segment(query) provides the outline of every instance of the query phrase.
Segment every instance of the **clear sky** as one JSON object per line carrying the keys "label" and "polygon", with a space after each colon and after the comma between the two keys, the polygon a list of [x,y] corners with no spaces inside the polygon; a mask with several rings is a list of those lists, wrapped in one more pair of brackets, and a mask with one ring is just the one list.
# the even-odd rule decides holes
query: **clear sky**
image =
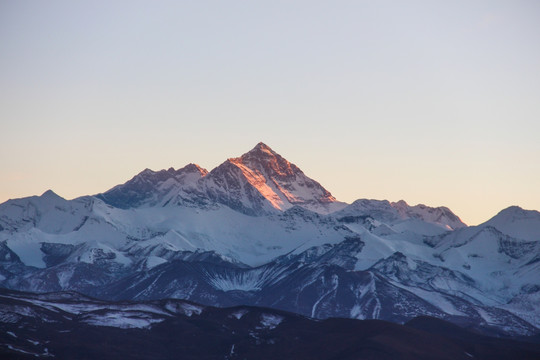
{"label": "clear sky", "polygon": [[140,1],[17,1],[0,1],[0,200],[40,194],[49,188],[66,198],[102,192],[146,169],[179,168],[193,161],[209,170],[229,157],[240,156],[261,140],[316,179],[341,201],[370,198],[449,207],[468,224],[479,224],[511,204],[540,210],[540,0],[479,1]]}

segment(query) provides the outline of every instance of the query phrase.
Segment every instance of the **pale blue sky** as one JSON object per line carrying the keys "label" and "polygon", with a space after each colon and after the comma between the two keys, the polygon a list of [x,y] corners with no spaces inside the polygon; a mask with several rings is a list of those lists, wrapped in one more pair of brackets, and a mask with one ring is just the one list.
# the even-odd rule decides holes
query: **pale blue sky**
{"label": "pale blue sky", "polygon": [[362,197],[450,206],[468,224],[484,221],[509,204],[540,210],[540,1],[507,1],[114,1],[0,1],[0,201],[41,193],[50,188],[66,198],[105,191],[147,167],[156,170],[193,162],[210,169],[228,158],[244,153],[262,140],[328,188],[338,199],[349,202]]}

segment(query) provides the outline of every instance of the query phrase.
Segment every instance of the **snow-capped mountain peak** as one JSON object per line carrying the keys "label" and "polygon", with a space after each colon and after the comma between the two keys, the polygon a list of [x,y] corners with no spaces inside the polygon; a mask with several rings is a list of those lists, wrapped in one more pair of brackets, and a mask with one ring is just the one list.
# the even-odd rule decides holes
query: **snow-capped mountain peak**
{"label": "snow-capped mountain peak", "polygon": [[284,179],[293,177],[302,172],[299,168],[282,157],[274,151],[268,146],[261,142],[255,146],[252,150],[242,155],[241,157],[229,159],[232,163],[243,165],[253,170],[256,170],[269,177],[276,177]]}
{"label": "snow-capped mountain peak", "polygon": [[50,189],[46,191],[41,195],[42,198],[49,199],[63,199],[63,198]]}
{"label": "snow-capped mountain peak", "polygon": [[176,174],[185,173],[199,173],[201,177],[207,176],[208,172],[208,171],[197,164],[191,163],[176,171]]}
{"label": "snow-capped mountain peak", "polygon": [[415,218],[432,223],[440,225],[447,228],[449,230],[454,230],[465,227],[466,224],[448,208],[443,206],[441,207],[430,207],[423,204],[420,204],[413,206],[408,205],[404,200],[399,200],[401,201],[391,203],[391,206],[396,209],[402,218]]}
{"label": "snow-capped mountain peak", "polygon": [[198,165],[191,163],[180,169],[176,170],[172,167],[167,170],[154,171],[147,168],[125,183],[114,187],[106,192],[95,196],[99,198],[108,204],[122,209],[133,208],[144,206],[153,206],[162,203],[165,198],[171,198],[171,191],[174,195],[185,188],[194,188],[199,180],[208,174],[208,171]]}
{"label": "snow-capped mountain peak", "polygon": [[526,210],[518,206],[511,206],[501,211],[495,216],[489,220],[486,224],[494,227],[503,233],[519,239],[531,241],[540,241],[540,212],[533,210]]}
{"label": "snow-capped mountain peak", "polygon": [[230,158],[210,172],[193,163],[177,170],[171,167],[167,170],[153,171],[147,168],[127,182],[96,196],[110,205],[125,209],[160,205],[188,204],[205,206],[215,204],[221,204],[249,215],[258,215],[287,210],[295,204],[320,213],[329,213],[342,208],[346,205],[338,201],[316,181],[308,177],[295,165],[285,159],[261,141],[253,149],[239,157]]}
{"label": "snow-capped mountain peak", "polygon": [[269,156],[278,156],[278,154],[274,151],[269,146],[262,142],[259,142],[254,148],[244,155],[248,155],[266,154]]}
{"label": "snow-capped mountain peak", "polygon": [[445,207],[431,207],[421,204],[413,206],[408,205],[403,199],[397,202],[390,202],[386,200],[359,199],[334,215],[349,222],[355,219],[370,217],[378,223],[372,225],[377,227],[384,226],[377,231],[402,233],[406,231],[413,232],[425,235],[432,235],[443,232],[455,230],[466,226],[451,210]]}
{"label": "snow-capped mountain peak", "polygon": [[[238,204],[237,208],[242,208],[256,214],[274,210],[283,211],[293,206],[298,205],[317,212],[328,213],[338,209],[340,205],[333,196],[316,181],[308,177],[295,165],[285,159],[261,141],[250,151],[237,158],[231,158],[213,170],[205,181],[209,182],[209,187],[215,198],[222,199],[226,198],[226,205]],[[231,199],[231,188],[235,192]]]}

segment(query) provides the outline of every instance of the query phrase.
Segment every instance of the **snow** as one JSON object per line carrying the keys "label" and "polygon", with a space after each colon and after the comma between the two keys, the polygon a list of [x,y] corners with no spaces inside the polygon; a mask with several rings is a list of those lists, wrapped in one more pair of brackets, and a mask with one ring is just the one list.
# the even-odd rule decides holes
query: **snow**
{"label": "snow", "polygon": [[238,320],[240,320],[244,315],[248,313],[248,311],[244,309],[243,309],[236,311],[230,314],[232,315],[229,316],[236,318]]}
{"label": "snow", "polygon": [[410,291],[424,300],[439,308],[444,312],[451,315],[462,316],[466,316],[466,314],[459,310],[444,294],[437,292],[424,290],[418,287],[404,286],[400,284],[393,282],[393,284],[399,287]]}
{"label": "snow", "polygon": [[402,200],[396,203],[391,203],[386,200],[382,200],[359,199],[347,207],[333,215],[340,217],[350,216],[355,217],[370,217],[380,223],[376,226],[384,225],[398,233],[411,232],[423,235],[434,235],[443,233],[453,229],[457,229],[467,226],[460,219],[447,208],[443,207],[435,208],[423,205],[410,206]]}
{"label": "snow", "polygon": [[44,254],[41,251],[41,244],[34,240],[32,235],[32,231],[27,234],[23,234],[19,237],[15,237],[11,238],[7,241],[7,245],[20,259],[25,265],[40,268],[45,268],[46,265],[43,259]]}
{"label": "snow", "polygon": [[65,271],[57,272],[58,280],[58,282],[62,289],[68,288],[67,287],[71,279],[74,274],[74,269],[72,268]]}
{"label": "snow", "polygon": [[166,309],[171,312],[177,314],[182,314],[187,316],[190,317],[194,315],[200,315],[204,309],[205,308],[201,306],[188,303],[180,302],[168,302],[165,306]]}
{"label": "snow", "polygon": [[262,289],[262,283],[264,279],[260,277],[261,273],[257,270],[243,273],[235,273],[236,276],[232,277],[227,273],[219,273],[207,274],[210,283],[214,288],[225,291],[234,291],[238,290],[243,291],[254,291]]}
{"label": "snow", "polygon": [[375,298],[376,305],[375,303],[375,305],[372,313],[371,316],[372,319],[378,319],[381,309],[381,304],[378,298]]}
{"label": "snow", "polygon": [[184,314],[185,315],[189,317],[190,317],[195,314],[196,315],[200,315],[203,310],[203,308],[199,306],[191,304],[185,303],[181,305],[181,308]]}
{"label": "snow", "polygon": [[532,210],[525,210],[517,206],[513,206],[503,210],[494,217],[484,224],[486,225],[494,227],[503,233],[518,239],[533,241],[540,241],[540,212]]}
{"label": "snow", "polygon": [[29,352],[22,349],[20,349],[9,344],[5,344],[9,349],[14,351],[26,354],[33,355],[35,357],[40,357],[40,354]]}
{"label": "snow", "polygon": [[496,323],[497,319],[492,317],[490,313],[479,307],[478,309],[477,307],[477,311],[481,317],[485,320],[487,324],[492,324]]}
{"label": "snow", "polygon": [[[145,304],[129,303],[113,304],[97,301],[74,301],[71,299],[67,301],[55,301],[35,299],[24,299],[35,305],[56,312],[59,310],[75,315],[81,315],[88,314],[93,319],[99,319],[98,311],[107,311],[107,316],[120,317],[128,313],[128,317],[137,316],[144,318],[147,317],[166,317],[171,315],[157,306]],[[29,316],[34,314],[29,307],[20,307],[13,310],[21,314]],[[13,297],[9,298],[18,299]]]}
{"label": "snow", "polygon": [[445,226],[440,226],[440,224],[426,222],[419,219],[406,219],[393,224],[390,228],[398,233],[402,233],[409,232],[429,236],[442,234],[450,230]]}
{"label": "snow", "polygon": [[333,293],[337,290],[339,283],[339,278],[338,276],[334,274],[331,279],[332,288],[325,293],[320,296],[318,300],[314,303],[311,313],[311,317],[314,318],[316,317],[316,311],[318,306],[321,301],[329,295]]}
{"label": "snow", "polygon": [[363,310],[362,306],[356,304],[351,308],[350,313],[350,317],[354,319],[364,320],[365,318],[365,316],[363,314]]}
{"label": "snow", "polygon": [[132,312],[128,313],[124,312],[109,312],[105,314],[92,314],[86,315],[83,319],[83,321],[91,325],[102,326],[115,327],[124,329],[129,328],[147,328],[156,323],[162,322],[165,318],[155,318],[144,312]]}
{"label": "snow", "polygon": [[263,327],[269,329],[273,329],[277,327],[284,319],[282,316],[271,314],[262,314],[260,318],[260,322]]}
{"label": "snow", "polygon": [[308,247],[330,243],[336,243],[342,241],[347,234],[334,229],[335,225],[330,222],[324,224],[323,219],[310,220],[290,214],[285,217],[278,216],[254,217],[242,214],[225,207],[219,207],[215,209],[205,210],[184,207],[178,208],[170,208],[166,207],[158,209],[138,209],[134,211],[129,211],[131,219],[124,213],[122,218],[126,218],[128,224],[138,222],[139,227],[143,224],[157,233],[165,233],[165,235],[137,242],[130,250],[135,251],[166,244],[177,251],[192,251],[196,249],[215,252],[249,265],[256,266],[264,264],[281,255],[288,253],[303,244]]}
{"label": "snow", "polygon": [[95,263],[96,261],[104,259],[111,260],[126,266],[131,264],[132,260],[126,256],[120,251],[114,248],[107,244],[100,242],[90,242],[92,241],[86,243],[86,251],[81,254],[78,261],[89,263]]}
{"label": "snow", "polygon": [[5,310],[0,310],[0,323],[16,323],[19,321],[21,317],[17,314],[16,313],[8,312]]}
{"label": "snow", "polygon": [[[520,293],[509,302],[501,307],[507,310],[529,322],[538,328],[540,328],[540,317],[538,314],[538,309],[540,309],[540,290],[534,291],[529,293],[525,292]],[[536,269],[536,277],[540,273],[540,269]],[[532,289],[535,286],[530,286]]]}
{"label": "snow", "polygon": [[[500,302],[505,302],[518,293],[520,288],[527,283],[540,283],[537,273],[525,271],[535,264],[525,265],[536,256],[535,252],[526,253],[522,258],[515,259],[502,252],[500,245],[505,236],[492,228],[487,226],[480,226],[461,230],[452,234],[452,236],[438,246],[438,250],[444,260],[444,266],[463,272],[463,265],[468,264],[467,274],[476,280],[482,290],[489,293],[496,293],[503,297]],[[515,275],[519,270],[520,276]]]}
{"label": "snow", "polygon": [[234,161],[237,159],[230,159],[231,163],[238,167],[245,178],[249,184],[256,188],[263,197],[270,202],[273,207],[280,210],[285,210],[284,202],[276,192],[266,183],[266,179],[259,171],[253,170],[246,166],[240,161]]}
{"label": "snow", "polygon": [[147,269],[150,269],[167,262],[167,260],[160,257],[154,256],[149,256],[146,261],[146,265]]}
{"label": "snow", "polygon": [[214,180],[214,174],[226,174],[222,177],[234,181],[234,187],[241,187],[238,192],[233,193],[234,199],[244,204],[247,208],[251,208],[252,195],[254,191],[256,196],[266,200],[261,204],[263,212],[270,210],[286,210],[298,204],[302,204],[306,208],[326,215],[343,207],[343,203],[336,202],[334,197],[316,182],[309,178],[298,168],[277,154],[265,144],[258,144],[255,148],[238,158],[229,159],[211,172],[209,177],[202,180],[203,186],[217,193],[229,192],[228,186],[222,187],[222,179]]}
{"label": "snow", "polygon": [[[86,246],[71,260],[92,263],[104,257],[109,261],[130,267],[132,255],[154,248],[147,261],[147,269],[152,268],[166,261],[157,254],[158,249],[165,248],[171,251],[212,251],[252,266],[262,265],[277,257],[293,251],[297,253],[314,246],[338,243],[351,233],[338,228],[335,221],[308,212],[304,214],[286,213],[278,215],[256,217],[244,215],[225,206],[215,206],[204,208],[165,206],[167,207],[144,207],[126,210],[110,207],[98,198],[86,197],[68,201],[49,194],[45,196],[17,200],[16,213],[10,210],[11,218],[21,218],[20,209],[33,209],[41,215],[37,227],[28,232],[17,232],[9,241],[8,246],[20,256],[24,263],[41,268],[45,267],[39,243],[44,242],[76,245],[81,243]],[[292,201],[308,201],[326,196],[323,188],[308,178],[298,169],[263,144],[256,147],[251,155],[230,160],[246,180],[257,186],[265,198],[281,209],[293,207]],[[359,266],[365,268],[371,265],[378,259],[396,250],[394,245],[382,242],[382,244],[369,244],[359,260]],[[424,226],[422,233],[440,231],[438,226],[416,220],[402,221],[393,225],[401,232]],[[224,289],[238,289],[248,291],[259,287],[254,283],[229,283],[216,278],[216,287]],[[275,174],[268,174],[258,159],[249,158],[259,150],[267,157]],[[311,202],[309,206],[335,208],[344,204],[331,201],[326,203]],[[391,208],[395,217],[398,212],[387,202],[376,203],[371,201],[372,207]],[[169,187],[171,178],[158,186]],[[290,177],[286,183],[280,177],[284,174]],[[1,206],[0,215],[6,209],[14,206]],[[197,172],[199,179],[208,179]],[[355,207],[351,205],[349,210],[355,212]],[[245,197],[241,201],[252,201]],[[310,188],[307,183],[312,183],[314,187]],[[351,224],[350,229],[356,231]],[[131,238],[140,240],[134,242]]]}

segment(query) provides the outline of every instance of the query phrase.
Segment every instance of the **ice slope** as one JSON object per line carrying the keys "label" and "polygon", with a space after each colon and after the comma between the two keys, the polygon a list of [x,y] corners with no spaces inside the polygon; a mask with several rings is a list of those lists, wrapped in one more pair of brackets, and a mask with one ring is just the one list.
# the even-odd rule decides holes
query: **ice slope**
{"label": "ice slope", "polygon": [[[268,262],[276,257],[292,251],[301,246],[313,246],[325,243],[335,243],[341,241],[352,232],[345,228],[340,228],[338,223],[331,219],[303,209],[295,208],[279,214],[263,217],[253,217],[235,211],[223,206],[218,208],[209,210],[197,210],[190,208],[163,208],[158,211],[143,209],[134,211],[137,219],[141,219],[147,228],[157,235],[148,239],[140,239],[129,251],[158,246],[181,251],[192,251],[199,250],[212,251],[251,266],[256,266]],[[135,222],[139,227],[141,222]]]}
{"label": "ice slope", "polygon": [[239,262],[254,266],[263,264],[298,247],[340,242],[352,232],[332,219],[298,207],[269,216],[254,217],[233,210],[225,206],[215,206],[209,209],[199,209],[192,207],[145,207],[133,209],[114,208],[95,198],[88,197],[67,201],[55,195],[53,203],[47,201],[51,194],[47,193],[41,197],[26,198],[0,205],[0,218],[12,231],[0,231],[0,241],[6,241],[8,246],[27,265],[41,268],[45,267],[43,243],[51,243],[76,246],[76,251],[66,260],[92,263],[103,258],[128,266],[138,254],[153,255],[161,249],[171,252],[188,251],[212,251]]}

